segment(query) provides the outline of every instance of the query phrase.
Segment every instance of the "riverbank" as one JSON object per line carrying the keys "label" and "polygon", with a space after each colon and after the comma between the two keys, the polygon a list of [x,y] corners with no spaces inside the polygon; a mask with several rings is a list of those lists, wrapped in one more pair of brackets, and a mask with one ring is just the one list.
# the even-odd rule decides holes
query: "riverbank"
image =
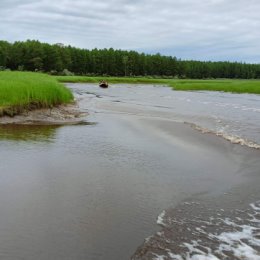
{"label": "riverbank", "polygon": [[203,90],[208,91],[219,91],[235,93],[245,93],[260,94],[260,80],[255,80],[223,79],[202,80],[182,79],[164,79],[148,77],[97,77],[75,76],[54,76],[59,82],[76,83],[97,83],[101,80],[107,80],[109,84],[118,84],[122,83],[135,84],[148,84],[165,85],[171,87],[175,90],[194,91],[199,91]]}
{"label": "riverbank", "polygon": [[65,105],[60,105],[56,107],[50,108],[39,108],[34,110],[26,111],[21,112],[20,114],[13,117],[8,116],[4,116],[0,117],[0,125],[9,125],[11,124],[22,125],[69,125],[84,124],[85,118],[88,114],[87,112],[81,111],[76,103]]}
{"label": "riverbank", "polygon": [[4,71],[0,73],[0,116],[8,116],[12,117],[19,114],[23,113],[25,111],[29,111],[37,109],[50,108],[58,106],[62,104],[70,104],[73,100],[73,96],[70,90],[56,80],[50,76],[45,74],[40,73],[26,72],[18,72]]}

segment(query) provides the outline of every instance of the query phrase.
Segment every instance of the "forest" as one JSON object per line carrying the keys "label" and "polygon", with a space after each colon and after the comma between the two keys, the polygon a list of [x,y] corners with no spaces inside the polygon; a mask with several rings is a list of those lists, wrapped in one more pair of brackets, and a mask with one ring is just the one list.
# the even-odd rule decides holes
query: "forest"
{"label": "forest", "polygon": [[239,62],[218,61],[220,62],[206,61],[183,60],[170,56],[164,56],[160,54],[151,54],[139,53],[135,51],[117,50],[112,48],[106,49],[93,49],[91,50],[78,48],[61,44],[52,44],[44,43],[34,40],[28,40],[24,42],[18,41],[11,43],[4,41],[0,41],[0,70],[37,71],[57,75],[117,76],[148,76],[166,78],[209,79],[223,78],[240,79],[260,79],[260,64],[250,64]]}

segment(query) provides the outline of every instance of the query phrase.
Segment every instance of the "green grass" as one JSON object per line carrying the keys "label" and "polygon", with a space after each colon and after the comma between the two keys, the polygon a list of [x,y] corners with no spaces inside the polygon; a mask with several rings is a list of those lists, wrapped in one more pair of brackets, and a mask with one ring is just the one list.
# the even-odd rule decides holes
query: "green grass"
{"label": "green grass", "polygon": [[46,108],[55,106],[60,104],[72,102],[73,96],[70,90],[65,87],[54,78],[45,74],[29,72],[0,72],[0,116],[6,115],[13,116],[27,109],[29,110],[37,108]]}
{"label": "green grass", "polygon": [[157,84],[166,85],[171,87],[175,90],[192,91],[199,91],[203,90],[210,91],[220,91],[236,93],[249,93],[260,94],[260,80],[239,80],[237,79],[233,80],[229,79],[213,80],[201,80],[167,79],[162,79],[143,77],[134,77],[130,78],[124,77],[96,77],[74,76],[56,76],[56,79],[61,82],[82,83],[98,83],[100,80],[105,79],[110,83],[125,83],[136,84],[140,83],[145,84]]}
{"label": "green grass", "polygon": [[219,91],[237,93],[243,93],[260,94],[260,80],[183,80],[170,84],[177,90],[188,90],[197,91],[201,90],[214,91]]}
{"label": "green grass", "polygon": [[79,83],[97,83],[101,80],[106,80],[110,83],[126,83],[133,84],[144,83],[151,84],[149,83],[167,84],[167,80],[168,82],[170,80],[160,79],[156,79],[145,77],[98,77],[78,76],[55,76],[56,79],[60,82]]}

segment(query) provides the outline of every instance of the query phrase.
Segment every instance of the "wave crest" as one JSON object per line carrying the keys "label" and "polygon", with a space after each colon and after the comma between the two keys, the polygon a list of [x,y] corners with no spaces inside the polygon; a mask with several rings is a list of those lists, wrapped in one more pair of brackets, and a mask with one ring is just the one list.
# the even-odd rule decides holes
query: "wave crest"
{"label": "wave crest", "polygon": [[215,131],[202,127],[193,123],[185,122],[184,123],[189,125],[194,129],[201,132],[202,133],[206,133],[213,134],[217,136],[221,137],[234,144],[238,144],[244,146],[245,146],[256,149],[260,149],[260,144],[259,144],[255,142],[239,136],[228,134],[223,132]]}

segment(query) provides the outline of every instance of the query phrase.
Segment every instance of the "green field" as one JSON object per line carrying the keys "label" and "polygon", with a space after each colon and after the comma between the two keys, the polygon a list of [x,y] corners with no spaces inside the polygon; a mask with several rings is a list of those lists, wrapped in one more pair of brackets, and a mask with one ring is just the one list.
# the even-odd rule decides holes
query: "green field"
{"label": "green field", "polygon": [[0,72],[0,116],[6,115],[13,116],[21,112],[26,109],[28,110],[38,108],[43,108],[52,107],[60,104],[72,102],[73,96],[70,90],[65,87],[54,78],[45,74],[29,72],[12,72],[6,71],[4,72]]}
{"label": "green field", "polygon": [[83,83],[98,83],[100,80],[105,79],[110,83],[114,84],[117,83],[123,83],[136,84],[140,83],[145,84],[155,84],[166,85],[171,87],[175,90],[190,90],[194,91],[199,90],[216,91],[220,91],[238,93],[249,93],[260,94],[260,80],[232,80],[228,79],[214,80],[201,80],[167,79],[159,79],[144,77],[135,77],[129,78],[121,77],[106,77],[108,78],[100,77],[96,77],[74,76],[55,76],[60,82]]}

